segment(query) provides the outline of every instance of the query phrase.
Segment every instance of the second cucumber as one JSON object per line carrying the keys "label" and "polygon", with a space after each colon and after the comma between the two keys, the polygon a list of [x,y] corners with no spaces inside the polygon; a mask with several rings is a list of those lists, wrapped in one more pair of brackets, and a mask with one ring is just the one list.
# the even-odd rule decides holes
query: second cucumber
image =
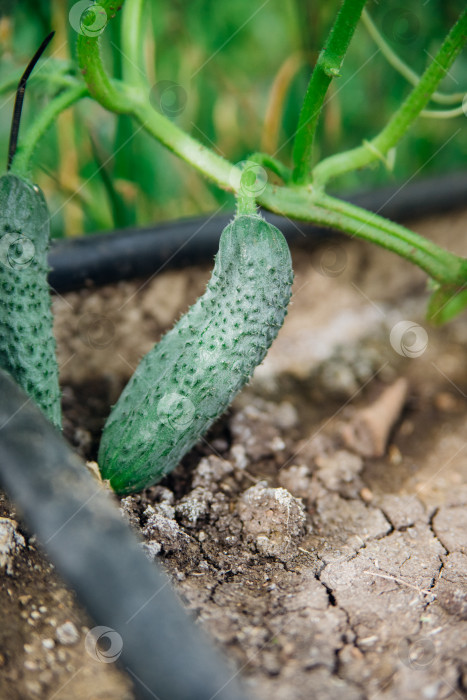
{"label": "second cucumber", "polygon": [[225,410],[261,362],[283,323],[290,298],[293,275],[289,248],[281,232],[258,215],[249,214],[236,217],[223,231],[211,278],[203,295],[143,359],[111,412],[103,433],[99,453],[99,465],[102,475],[117,493],[130,493],[149,486],[170,472]]}

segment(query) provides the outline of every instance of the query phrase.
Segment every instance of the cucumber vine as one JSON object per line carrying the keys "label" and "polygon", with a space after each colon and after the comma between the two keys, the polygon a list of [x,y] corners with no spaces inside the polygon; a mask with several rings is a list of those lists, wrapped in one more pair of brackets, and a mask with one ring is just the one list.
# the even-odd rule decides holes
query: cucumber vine
{"label": "cucumber vine", "polygon": [[[100,0],[81,17],[83,31],[78,33],[77,56],[81,76],[62,63],[48,69],[48,80],[60,90],[35,120],[17,150],[11,166],[12,175],[24,179],[28,175],[35,146],[60,113],[83,98],[92,98],[112,113],[129,115],[160,143],[221,188],[234,192],[238,203],[237,216],[222,234],[219,252],[208,289],[197,303],[144,359],[109,418],[100,450],[104,473],[116,489],[124,492],[149,484],[172,467],[225,408],[261,360],[283,321],[290,293],[291,272],[290,258],[279,233],[255,212],[258,205],[283,216],[319,224],[377,244],[425,270],[433,290],[427,314],[435,322],[444,322],[467,307],[467,260],[448,251],[403,226],[329,194],[325,189],[336,177],[380,161],[388,163],[394,148],[419,116],[441,118],[459,114],[463,94],[447,95],[437,89],[467,41],[467,10],[463,10],[423,74],[419,76],[396,55],[382,37],[365,9],[366,0],[343,0],[312,73],[304,99],[293,144],[292,168],[269,154],[253,153],[249,160],[275,173],[282,184],[265,183],[256,194],[244,196],[244,171],[186,133],[162,113],[156,111],[150,101],[151,84],[145,73],[142,51],[143,41],[145,0]],[[316,131],[329,86],[338,75],[360,18],[388,62],[405,77],[412,88],[380,133],[347,151],[331,155],[315,163]],[[101,32],[88,31],[99,13],[99,22],[111,22],[118,10],[122,10],[122,79],[111,78],[104,66],[100,50]],[[121,458],[132,439],[138,457],[130,475]],[[220,342],[214,323],[233,325],[238,331],[227,335],[227,342]],[[160,396],[178,397],[170,405],[176,415],[169,420],[160,406]],[[188,429],[178,414],[188,408],[196,413]],[[148,393],[144,374],[163,377]],[[222,290],[231,284],[238,290],[237,305]],[[431,101],[456,107],[445,110],[426,109]],[[238,259],[229,258],[244,238],[244,247],[236,253]],[[174,390],[179,384],[187,390],[189,396]],[[120,429],[127,420],[127,433]]]}
{"label": "cucumber vine", "polygon": [[[281,186],[268,184],[256,199],[257,204],[277,214],[333,228],[347,234],[373,242],[423,268],[436,288],[462,290],[467,281],[467,260],[449,252],[402,226],[327,194],[326,187],[330,181],[342,174],[368,166],[378,160],[385,160],[432,98],[439,100],[438,85],[449,70],[467,40],[467,10],[463,10],[428,67],[420,77],[407,68],[413,88],[381,132],[373,138],[350,150],[327,157],[312,167],[313,144],[318,118],[321,113],[328,84],[336,77],[365,4],[365,0],[344,0],[311,77],[301,112],[293,149],[294,164],[292,175],[287,166],[268,154],[255,154],[254,159],[278,174],[285,183]],[[142,77],[144,66],[141,54],[143,24],[144,0],[101,0],[96,7],[105,14],[109,23],[120,9],[124,13],[122,39],[125,45],[122,81],[109,77],[104,67],[99,46],[102,34],[90,37],[83,32],[78,35],[77,52],[84,83],[69,76],[65,89],[52,100],[44,112],[30,128],[14,160],[12,171],[20,176],[28,173],[34,149],[46,129],[56,118],[60,112],[83,98],[90,96],[111,112],[131,116],[158,141],[221,188],[235,192],[240,189],[241,171],[228,161],[186,133],[163,114],[155,111],[149,100],[151,84]],[[90,5],[88,22],[92,25],[95,16]]]}
{"label": "cucumber vine", "polygon": [[[254,159],[276,173],[285,183],[281,186],[268,184],[255,200],[257,204],[277,214],[333,228],[347,234],[373,242],[403,257],[422,268],[427,274],[438,295],[440,289],[446,306],[446,293],[456,296],[456,313],[462,308],[458,302],[458,294],[465,288],[467,277],[467,262],[402,226],[327,194],[325,186],[339,175],[365,167],[379,160],[385,161],[392,150],[432,99],[443,101],[443,93],[437,92],[437,88],[464,46],[467,36],[467,10],[463,11],[423,74],[419,77],[398,59],[397,67],[404,72],[414,87],[379,134],[349,151],[332,155],[312,166],[315,131],[329,83],[337,76],[366,0],[344,0],[311,77],[301,112],[293,149],[294,164],[292,171],[284,164],[267,154],[255,154]],[[123,10],[123,80],[109,77],[103,64],[99,46],[101,35],[89,36],[84,32],[79,34],[77,46],[78,59],[84,82],[69,77],[66,86],[31,127],[13,163],[13,171],[20,175],[28,172],[33,151],[48,125],[52,123],[60,112],[84,97],[90,96],[111,112],[131,116],[158,141],[221,188],[235,192],[240,189],[241,171],[228,161],[186,133],[163,114],[155,111],[149,100],[151,85],[144,77],[144,65],[141,53],[143,25],[144,0],[101,0],[97,6],[110,22],[119,9]],[[429,313],[434,319],[437,297],[433,297]],[[88,20],[90,24],[95,20],[91,4]],[[445,96],[444,102],[451,102],[461,96]],[[446,315],[437,314],[438,321]],[[397,60],[392,52],[391,61]]]}

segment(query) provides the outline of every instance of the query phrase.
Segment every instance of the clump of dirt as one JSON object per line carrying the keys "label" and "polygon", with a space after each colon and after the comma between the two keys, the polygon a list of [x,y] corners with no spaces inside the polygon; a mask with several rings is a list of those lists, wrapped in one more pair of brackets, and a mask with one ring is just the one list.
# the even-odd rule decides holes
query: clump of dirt
{"label": "clump of dirt", "polygon": [[[121,513],[138,535],[145,555],[163,565],[186,606],[235,663],[254,697],[271,700],[354,699],[408,700],[467,697],[467,463],[465,459],[467,372],[465,361],[467,322],[463,316],[440,330],[426,326],[423,317],[427,297],[423,275],[390,255],[357,242],[339,243],[340,275],[328,274],[321,260],[323,249],[294,251],[295,291],[287,320],[263,365],[233,405],[174,472],[157,485],[120,500]],[[0,695],[10,698],[131,698],[131,684],[114,666],[90,657],[84,644],[91,624],[25,530],[11,505],[4,500],[0,514],[1,616]],[[162,274],[143,283],[127,283],[99,291],[86,290],[55,301],[63,386],[66,434],[85,459],[95,460],[101,426],[139,358],[203,290],[208,269]],[[466,221],[465,214],[436,219],[417,229],[459,246]]]}

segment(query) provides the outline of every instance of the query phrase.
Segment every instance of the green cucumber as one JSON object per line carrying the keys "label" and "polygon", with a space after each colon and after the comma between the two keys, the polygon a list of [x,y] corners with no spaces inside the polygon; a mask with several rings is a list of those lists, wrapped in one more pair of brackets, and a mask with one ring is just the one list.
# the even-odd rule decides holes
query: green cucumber
{"label": "green cucumber", "polygon": [[47,206],[42,192],[26,180],[10,173],[0,178],[0,367],[7,371],[36,403],[58,428],[61,424],[60,396],[50,296],[47,280],[48,269],[47,258],[50,225]]}
{"label": "green cucumber", "polygon": [[258,215],[242,215],[235,218],[223,231],[211,278],[203,295],[143,359],[111,412],[103,432],[98,458],[101,474],[117,493],[130,493],[152,485],[173,469],[229,405],[235,396],[250,378],[256,366],[261,362],[283,323],[290,298],[293,275],[289,248],[281,232]]}

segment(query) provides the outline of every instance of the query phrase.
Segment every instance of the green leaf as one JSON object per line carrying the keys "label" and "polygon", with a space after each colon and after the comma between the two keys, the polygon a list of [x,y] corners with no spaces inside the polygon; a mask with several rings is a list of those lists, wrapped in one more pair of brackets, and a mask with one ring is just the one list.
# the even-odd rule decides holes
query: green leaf
{"label": "green leaf", "polygon": [[460,286],[450,285],[441,285],[434,291],[429,300],[427,312],[427,319],[437,325],[441,325],[450,320],[463,311],[467,306],[467,285]]}

